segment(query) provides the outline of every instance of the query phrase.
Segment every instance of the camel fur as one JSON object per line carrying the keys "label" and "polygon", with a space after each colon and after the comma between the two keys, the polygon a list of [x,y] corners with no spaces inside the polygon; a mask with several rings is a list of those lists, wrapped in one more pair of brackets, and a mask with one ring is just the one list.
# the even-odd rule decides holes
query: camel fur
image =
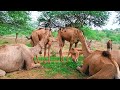
{"label": "camel fur", "polygon": [[[102,53],[105,51],[101,51],[97,50],[93,52],[89,49],[82,31],[76,28],[75,28],[72,27],[68,29],[74,30],[76,29],[77,33],[76,32],[76,37],[77,35],[82,45],[82,47],[83,55],[85,59],[83,61],[83,66],[81,67],[77,67],[78,70],[82,73],[86,73],[88,70],[89,72],[90,77],[87,79],[111,79],[116,78],[114,77],[119,74],[116,74],[120,72],[118,70],[117,72],[118,66],[114,66],[116,65],[111,61],[114,60],[114,63],[115,61],[117,65],[116,58],[112,59],[110,58],[108,58],[111,54],[108,54],[107,57]],[[112,56],[113,57],[114,57],[113,53]]]}
{"label": "camel fur", "polygon": [[[83,54],[83,52],[81,48],[72,48],[68,53],[67,60],[70,54],[72,59],[75,63],[76,61],[77,63],[79,56]],[[90,40],[87,44],[90,49],[91,49],[91,45],[92,40]],[[91,51],[92,51],[93,50],[91,50]]]}
{"label": "camel fur", "polygon": [[70,48],[71,49],[73,44],[75,44],[75,48],[76,48],[79,41],[78,35],[77,34],[77,30],[73,28],[69,27],[64,27],[66,28],[60,28],[58,31],[58,39],[60,48],[59,53],[60,57],[60,61],[63,61],[62,49],[63,49],[65,42],[66,41],[70,42],[69,50],[70,52]]}
{"label": "camel fur", "polygon": [[[35,30],[33,31],[30,37],[31,38],[26,37],[31,40],[31,45],[34,46],[40,41],[42,40],[40,39],[44,39],[45,40],[45,45],[44,48],[45,46],[44,51],[44,59],[46,56],[46,50],[48,47],[48,60],[50,63],[50,50],[52,43],[52,42],[56,41],[52,35],[50,29],[47,29],[41,28],[37,30]],[[37,62],[39,62],[38,58],[36,55]],[[44,35],[48,35],[45,39],[44,36]],[[45,33],[46,33],[47,34],[45,34]],[[41,55],[41,52],[40,53]]]}
{"label": "camel fur", "polygon": [[40,41],[37,45],[33,47],[29,47],[23,44],[6,45],[0,46],[0,76],[4,76],[6,73],[7,72],[11,72],[23,69],[27,69],[28,70],[33,68],[38,67],[41,65],[39,64],[35,64],[33,59],[35,55],[39,54],[39,53],[42,49],[43,47],[44,49],[44,41],[45,43],[44,39]]}

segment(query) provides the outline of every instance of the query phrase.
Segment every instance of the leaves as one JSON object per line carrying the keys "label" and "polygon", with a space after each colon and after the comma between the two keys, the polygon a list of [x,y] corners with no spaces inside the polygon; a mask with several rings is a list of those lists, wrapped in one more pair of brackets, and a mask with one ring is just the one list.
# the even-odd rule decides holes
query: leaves
{"label": "leaves", "polygon": [[26,30],[29,29],[30,29],[30,27],[28,21],[30,21],[31,17],[30,19],[30,12],[26,11],[0,11],[0,33],[1,35],[13,33],[14,32],[18,32],[22,31],[26,29]]}
{"label": "leaves", "polygon": [[[105,25],[105,21],[107,21],[109,14],[109,12],[105,11],[43,11],[42,14],[38,19],[39,22],[47,21],[49,18],[51,21],[51,25],[52,27],[59,26],[63,26],[64,28],[65,24],[67,26],[82,27],[83,25],[87,25],[91,26],[89,25],[99,26],[99,27],[103,25]],[[62,24],[64,25],[61,25]]]}

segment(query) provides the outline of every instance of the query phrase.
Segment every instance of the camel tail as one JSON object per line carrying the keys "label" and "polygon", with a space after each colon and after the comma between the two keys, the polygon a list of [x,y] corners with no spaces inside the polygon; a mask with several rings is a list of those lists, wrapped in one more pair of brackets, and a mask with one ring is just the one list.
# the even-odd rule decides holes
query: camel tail
{"label": "camel tail", "polygon": [[112,58],[112,56],[110,52],[108,51],[103,51],[102,54],[103,56],[109,58],[112,62],[116,68],[117,70],[117,74],[115,75],[115,79],[120,79],[120,72],[118,63],[116,62],[114,58]]}

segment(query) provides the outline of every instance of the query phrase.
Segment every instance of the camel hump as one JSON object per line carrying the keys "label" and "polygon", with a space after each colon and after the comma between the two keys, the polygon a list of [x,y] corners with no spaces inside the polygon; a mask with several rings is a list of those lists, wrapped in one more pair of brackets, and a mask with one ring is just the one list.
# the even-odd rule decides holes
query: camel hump
{"label": "camel hump", "polygon": [[111,56],[110,52],[108,51],[103,51],[102,54],[104,57],[110,58]]}
{"label": "camel hump", "polygon": [[102,54],[104,57],[108,57],[109,59],[110,55],[109,51],[103,51]]}

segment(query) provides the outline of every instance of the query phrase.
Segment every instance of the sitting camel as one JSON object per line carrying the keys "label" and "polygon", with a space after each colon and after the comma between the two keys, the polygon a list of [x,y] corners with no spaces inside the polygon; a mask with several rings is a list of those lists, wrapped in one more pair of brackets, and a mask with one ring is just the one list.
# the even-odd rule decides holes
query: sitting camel
{"label": "sitting camel", "polygon": [[[42,51],[42,48],[44,48],[45,40],[46,39],[42,39],[37,45],[33,47],[29,47],[23,44],[6,45],[0,46],[0,76],[4,76],[6,73],[7,72],[11,72],[19,70],[24,69],[24,68],[28,70],[33,68],[38,67],[41,65],[39,64],[35,64],[33,59],[35,55],[40,54],[38,53]],[[48,36],[47,34],[45,37]]]}
{"label": "sitting camel", "polygon": [[[77,35],[82,45],[82,47],[83,55],[85,59],[83,61],[83,66],[81,67],[77,67],[77,68],[80,72],[85,73],[87,71],[89,71],[89,76],[90,74],[89,80],[91,77],[91,79],[93,78],[98,79],[102,79],[107,78],[105,79],[109,78],[107,79],[111,78],[115,78],[113,77],[117,75],[116,69],[117,71],[119,68],[112,63],[112,61],[115,61],[113,62],[117,61],[115,57],[114,60],[112,59],[106,58],[103,54],[104,51],[101,51],[97,50],[93,52],[92,50],[91,52],[87,45],[86,40],[83,34],[83,32],[76,28],[71,27],[71,28],[68,29],[75,30],[75,28],[77,32],[76,37]],[[114,57],[113,53],[112,56],[113,57]],[[115,68],[117,67],[117,69]]]}
{"label": "sitting camel", "polygon": [[75,44],[75,48],[76,48],[79,41],[78,35],[77,34],[77,30],[73,28],[71,30],[71,27],[66,27],[64,28],[60,28],[58,31],[58,39],[60,48],[59,52],[60,56],[60,61],[63,61],[62,49],[65,43],[65,40],[69,42],[70,42],[69,50],[70,52],[70,48],[71,49],[73,44]]}
{"label": "sitting camel", "polygon": [[[46,28],[47,29],[41,28],[37,30],[35,30],[33,31],[30,37],[31,38],[26,37],[27,39],[31,39],[31,45],[33,46],[37,45],[38,42],[42,40],[41,39],[45,39],[46,40],[45,44],[44,48],[45,46],[44,51],[44,59],[46,55],[46,50],[48,47],[48,61],[50,64],[50,50],[52,43],[52,42],[56,41],[53,37],[51,33],[50,29]],[[44,32],[45,33],[50,34],[45,38],[44,38],[44,34],[45,36]],[[39,62],[38,58],[36,55],[37,62]],[[41,53],[40,52],[40,54],[41,54]]]}

